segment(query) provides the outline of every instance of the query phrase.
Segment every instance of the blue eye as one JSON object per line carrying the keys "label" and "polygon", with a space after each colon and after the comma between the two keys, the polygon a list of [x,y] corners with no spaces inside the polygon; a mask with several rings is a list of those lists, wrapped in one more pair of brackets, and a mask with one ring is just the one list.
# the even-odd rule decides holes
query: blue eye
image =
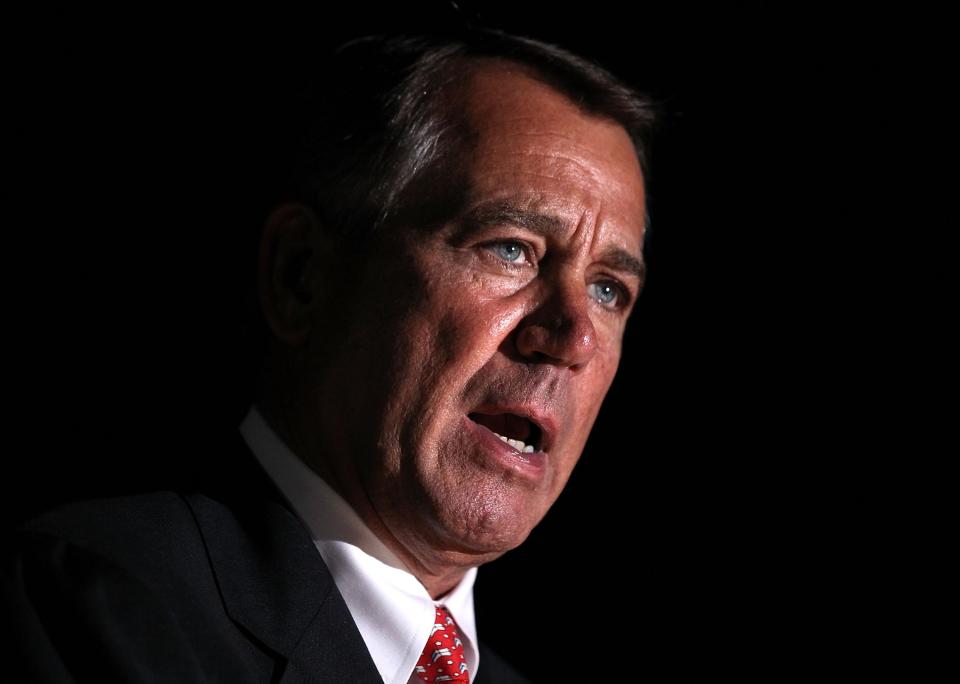
{"label": "blue eye", "polygon": [[500,258],[508,262],[515,262],[525,254],[521,244],[513,241],[504,241],[498,242],[490,246],[490,249]]}
{"label": "blue eye", "polygon": [[608,282],[592,283],[589,287],[590,296],[602,305],[607,306],[612,304],[616,305],[619,294],[618,288]]}

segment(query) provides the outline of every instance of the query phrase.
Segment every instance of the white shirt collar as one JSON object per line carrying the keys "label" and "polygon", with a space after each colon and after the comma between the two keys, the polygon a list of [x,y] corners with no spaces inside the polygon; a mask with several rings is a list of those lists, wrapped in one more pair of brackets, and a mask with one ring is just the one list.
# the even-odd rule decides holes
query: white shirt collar
{"label": "white shirt collar", "polygon": [[436,605],[444,604],[457,623],[463,636],[466,663],[473,680],[479,664],[473,597],[476,568],[470,569],[458,585],[447,595],[435,602],[395,554],[372,533],[349,504],[289,449],[270,427],[256,408],[252,406],[239,429],[252,452],[307,527],[353,617],[379,672],[387,684],[407,684],[416,664],[433,626]]}

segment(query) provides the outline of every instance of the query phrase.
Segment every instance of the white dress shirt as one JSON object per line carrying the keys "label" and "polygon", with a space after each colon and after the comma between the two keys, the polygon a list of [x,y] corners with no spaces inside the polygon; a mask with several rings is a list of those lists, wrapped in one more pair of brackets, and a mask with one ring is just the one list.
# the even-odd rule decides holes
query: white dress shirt
{"label": "white dress shirt", "polygon": [[467,667],[473,681],[479,664],[473,597],[476,568],[470,569],[458,585],[441,599],[434,601],[424,587],[397,557],[373,534],[347,502],[290,450],[271,428],[257,409],[252,407],[240,427],[241,434],[259,462],[305,524],[343,597],[385,684],[412,684],[420,682],[412,672],[433,628],[436,605],[445,605],[460,628]]}

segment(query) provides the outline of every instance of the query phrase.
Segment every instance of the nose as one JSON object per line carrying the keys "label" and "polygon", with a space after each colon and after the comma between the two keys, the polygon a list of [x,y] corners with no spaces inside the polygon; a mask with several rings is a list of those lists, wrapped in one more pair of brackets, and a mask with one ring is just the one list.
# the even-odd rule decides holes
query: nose
{"label": "nose", "polygon": [[589,363],[597,350],[597,334],[590,315],[588,297],[583,288],[559,288],[538,307],[520,321],[516,334],[516,346],[519,354],[530,361],[553,364],[577,370]]}

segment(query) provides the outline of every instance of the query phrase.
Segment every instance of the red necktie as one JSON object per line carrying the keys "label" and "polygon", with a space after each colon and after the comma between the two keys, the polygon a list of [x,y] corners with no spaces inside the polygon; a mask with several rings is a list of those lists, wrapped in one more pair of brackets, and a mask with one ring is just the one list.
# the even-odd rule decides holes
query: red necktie
{"label": "red necktie", "polygon": [[458,627],[452,617],[443,606],[437,606],[435,620],[431,634],[417,663],[415,670],[417,678],[430,684],[437,682],[452,682],[469,683],[469,678]]}

